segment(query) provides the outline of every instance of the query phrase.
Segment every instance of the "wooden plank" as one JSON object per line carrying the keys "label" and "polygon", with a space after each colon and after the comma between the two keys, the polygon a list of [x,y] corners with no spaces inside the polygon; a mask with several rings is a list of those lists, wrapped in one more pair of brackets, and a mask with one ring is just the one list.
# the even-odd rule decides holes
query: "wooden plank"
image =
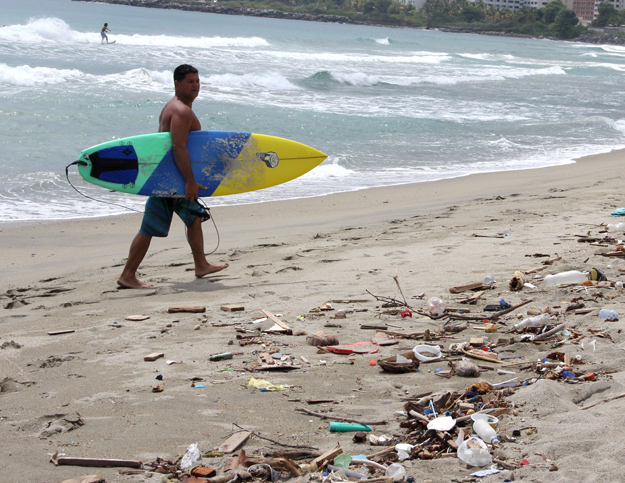
{"label": "wooden plank", "polygon": [[270,312],[264,309],[260,310],[270,319],[276,324],[285,330],[289,335],[292,334],[292,329],[285,323],[277,317]]}
{"label": "wooden plank", "polygon": [[82,466],[93,467],[119,467],[142,468],[142,462],[135,460],[108,459],[102,458],[88,458],[66,457],[58,457],[53,460],[53,463],[60,465]]}
{"label": "wooden plank", "polygon": [[219,308],[223,311],[230,312],[243,311],[245,310],[244,306],[235,304],[225,304],[227,305],[223,305]]}
{"label": "wooden plank", "polygon": [[248,431],[238,431],[232,435],[218,447],[214,450],[219,451],[226,453],[231,453],[235,451],[249,438],[252,433]]}
{"label": "wooden plank", "polygon": [[169,307],[168,312],[171,313],[178,313],[182,312],[195,313],[203,313],[206,311],[206,307],[202,306],[175,306],[173,307]]}
{"label": "wooden plank", "polygon": [[64,334],[73,333],[76,331],[72,329],[68,329],[66,330],[50,331],[49,330],[48,335],[59,335]]}

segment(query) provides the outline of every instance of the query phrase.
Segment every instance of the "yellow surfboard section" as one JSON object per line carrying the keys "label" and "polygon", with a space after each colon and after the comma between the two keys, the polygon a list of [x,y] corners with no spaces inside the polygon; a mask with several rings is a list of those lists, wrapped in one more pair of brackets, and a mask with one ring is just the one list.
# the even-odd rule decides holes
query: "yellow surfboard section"
{"label": "yellow surfboard section", "polygon": [[277,137],[252,133],[236,160],[230,164],[230,168],[215,191],[211,196],[221,196],[257,190],[280,184],[298,177],[306,173],[323,162],[327,157],[324,153],[304,144]]}

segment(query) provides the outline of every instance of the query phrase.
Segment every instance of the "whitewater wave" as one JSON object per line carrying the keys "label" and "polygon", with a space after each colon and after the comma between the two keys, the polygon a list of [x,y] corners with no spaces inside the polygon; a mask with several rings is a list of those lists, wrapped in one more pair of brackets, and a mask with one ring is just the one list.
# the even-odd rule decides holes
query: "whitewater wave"
{"label": "whitewater wave", "polygon": [[12,67],[0,62],[0,85],[19,86],[51,85],[64,83],[70,80],[77,80],[83,78],[84,74],[80,71],[75,69],[57,69],[45,67],[33,67],[26,65]]}
{"label": "whitewater wave", "polygon": [[208,84],[213,88],[234,89],[260,88],[264,91],[268,90],[272,91],[295,90],[299,88],[282,75],[277,73],[267,73],[263,74],[244,74],[240,75],[234,74],[217,74],[209,76],[203,83]]}
{"label": "whitewater wave", "polygon": [[[74,30],[65,22],[58,18],[39,18],[30,20],[24,25],[19,24],[6,26],[0,29],[0,40],[12,44],[18,43],[35,44],[47,43],[68,44],[94,44],[101,43],[101,37],[99,32],[81,32]],[[251,48],[266,47],[270,45],[265,39],[258,37],[184,37],[165,35],[152,36],[148,35],[139,35],[109,34],[109,39],[125,45],[163,47],[181,47],[199,49],[209,49],[217,47],[246,47]]]}
{"label": "whitewater wave", "polygon": [[517,58],[513,55],[507,54],[497,54],[481,53],[479,54],[463,53],[456,54],[461,57],[468,58],[476,60],[491,61],[513,61]]}

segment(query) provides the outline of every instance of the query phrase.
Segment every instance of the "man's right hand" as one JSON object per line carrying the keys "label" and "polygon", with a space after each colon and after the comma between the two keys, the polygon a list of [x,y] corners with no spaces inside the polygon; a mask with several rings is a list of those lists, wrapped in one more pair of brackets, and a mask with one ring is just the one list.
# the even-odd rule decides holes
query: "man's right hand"
{"label": "man's right hand", "polygon": [[206,187],[200,184],[195,181],[190,181],[185,184],[185,199],[193,201],[197,201],[199,197],[198,191],[202,189],[207,189]]}

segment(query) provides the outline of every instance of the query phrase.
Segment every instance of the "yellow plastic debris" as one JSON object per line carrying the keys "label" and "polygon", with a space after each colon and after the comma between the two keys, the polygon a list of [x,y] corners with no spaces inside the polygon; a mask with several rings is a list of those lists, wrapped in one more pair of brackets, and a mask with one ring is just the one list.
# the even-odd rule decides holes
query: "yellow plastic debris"
{"label": "yellow plastic debris", "polygon": [[266,380],[262,379],[257,379],[252,376],[250,376],[248,380],[248,386],[254,387],[263,391],[280,391],[285,390],[291,387],[290,385],[286,384],[273,384]]}

